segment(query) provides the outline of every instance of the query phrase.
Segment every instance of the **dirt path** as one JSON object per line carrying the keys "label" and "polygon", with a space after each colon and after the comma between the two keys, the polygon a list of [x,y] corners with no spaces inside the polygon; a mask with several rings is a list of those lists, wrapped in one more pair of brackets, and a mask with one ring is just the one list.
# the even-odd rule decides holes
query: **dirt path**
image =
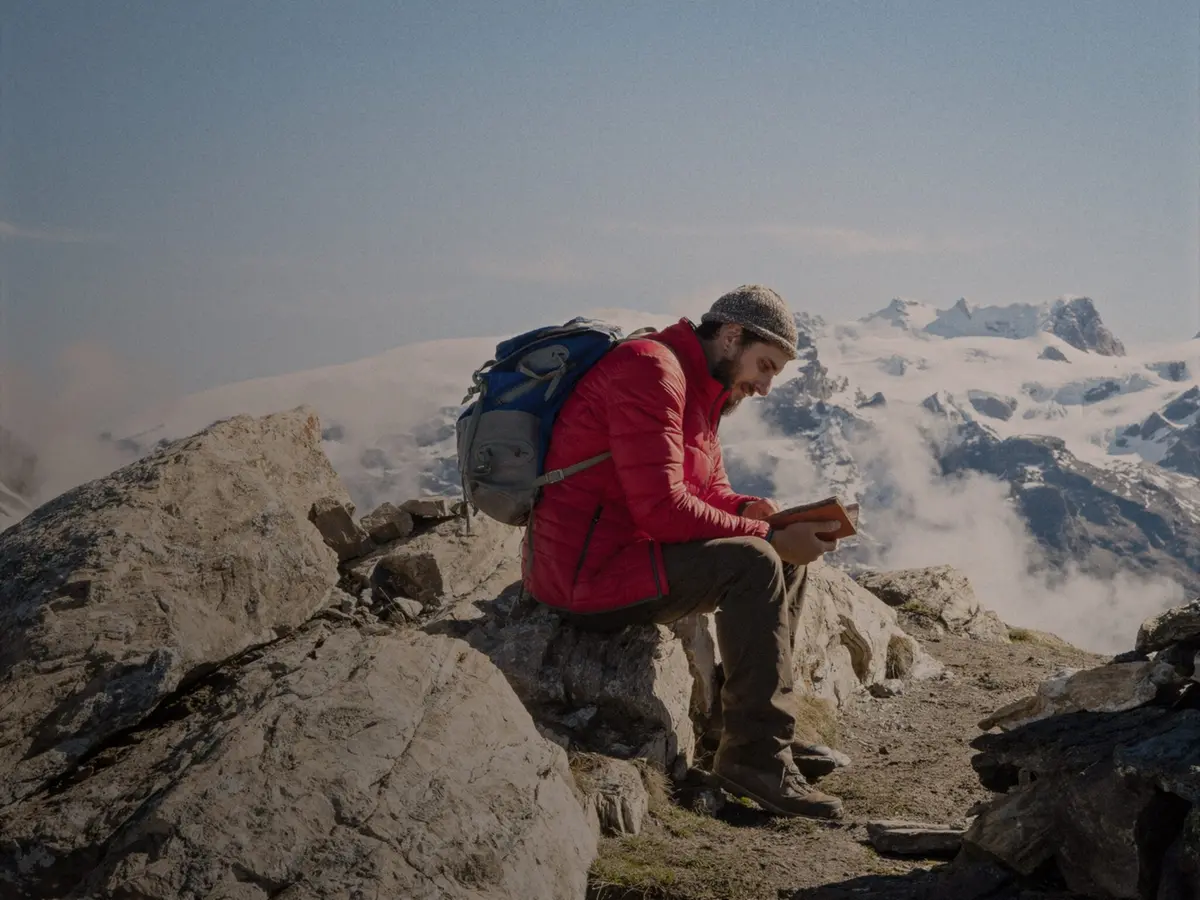
{"label": "dirt path", "polygon": [[846,817],[837,824],[769,817],[753,806],[730,803],[714,818],[670,806],[661,807],[638,837],[604,840],[594,871],[592,897],[613,900],[642,897],[669,900],[859,900],[919,900],[934,877],[930,871],[942,862],[881,857],[866,840],[867,821],[898,818],[963,825],[971,805],[988,797],[971,768],[969,742],[980,733],[976,722],[997,708],[1027,694],[1057,669],[1092,667],[1103,660],[1047,637],[1022,631],[1011,646],[922,633],[919,620],[903,623],[948,670],[946,679],[909,685],[901,696],[882,700],[862,693],[841,712],[839,747],[853,757],[854,765],[821,781],[821,788],[843,797]]}

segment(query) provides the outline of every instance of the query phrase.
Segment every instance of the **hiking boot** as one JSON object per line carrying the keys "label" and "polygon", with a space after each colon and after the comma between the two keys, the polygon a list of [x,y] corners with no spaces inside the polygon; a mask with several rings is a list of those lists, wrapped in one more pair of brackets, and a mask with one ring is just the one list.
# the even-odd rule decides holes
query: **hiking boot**
{"label": "hiking boot", "polygon": [[713,767],[713,779],[724,789],[731,793],[754,801],[767,811],[776,815],[831,819],[842,818],[843,802],[838,797],[822,793],[810,785],[794,765],[786,765],[778,760],[768,769],[724,761],[719,753]]}
{"label": "hiking boot", "polygon": [[822,778],[837,769],[851,765],[851,760],[847,755],[824,745],[818,745],[795,742],[790,746],[795,764],[805,778],[812,781]]}

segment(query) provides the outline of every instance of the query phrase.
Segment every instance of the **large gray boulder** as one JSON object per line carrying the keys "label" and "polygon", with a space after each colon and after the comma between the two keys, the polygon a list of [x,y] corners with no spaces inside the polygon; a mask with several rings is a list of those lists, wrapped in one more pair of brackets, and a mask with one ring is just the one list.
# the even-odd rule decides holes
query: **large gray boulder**
{"label": "large gray boulder", "polygon": [[1186,604],[1165,611],[1144,621],[1139,630],[1136,643],[1137,651],[1150,652],[1165,649],[1173,644],[1188,641],[1200,641],[1200,597]]}
{"label": "large gray boulder", "polygon": [[945,668],[925,652],[917,641],[903,631],[893,610],[839,569],[827,564],[817,563],[809,567],[803,594],[793,659],[794,675],[798,689],[841,706],[851,697],[865,689],[900,679],[923,679],[941,675]]}
{"label": "large gray boulder", "polygon": [[236,898],[250,900],[384,896],[431,900],[447,898],[582,898],[597,839],[572,782],[565,752],[538,736],[532,720],[494,666],[459,640],[412,631],[365,636],[353,627],[318,622],[201,680],[53,789],[6,808],[0,832],[0,884],[5,898]]}
{"label": "large gray boulder", "polygon": [[321,427],[314,413],[303,408],[258,419],[241,416],[214,424],[104,478],[80,486],[39,508],[0,538],[0,810],[47,787],[124,730],[137,726],[167,697],[248,648],[273,641],[305,622],[324,602],[337,578],[336,557],[307,517],[315,501],[325,496],[348,499],[320,445]]}
{"label": "large gray boulder", "polygon": [[1154,701],[1161,692],[1173,688],[1180,680],[1171,664],[1157,661],[1134,661],[1114,663],[1081,671],[1060,673],[1040,684],[1035,693],[1005,706],[981,720],[978,727],[986,730],[995,727],[1010,730],[1033,721],[1074,712],[1117,712],[1136,708]]}
{"label": "large gray boulder", "polygon": [[967,577],[952,566],[943,566],[907,569],[888,572],[871,572],[858,576],[858,583],[890,606],[904,609],[911,614],[927,619],[937,629],[943,629],[951,634],[1000,643],[1010,643],[1007,627],[994,612],[981,606]]}
{"label": "large gray boulder", "polygon": [[[431,522],[427,516],[421,529],[385,546],[347,566],[349,577],[360,588],[370,587],[379,595],[376,602],[405,597],[417,600],[429,614],[441,610],[450,611],[461,602],[479,598],[480,593],[493,597],[519,573],[520,546],[524,531],[479,515],[471,521],[469,532],[464,518],[442,518]],[[427,500],[404,504],[420,510],[435,502]]]}
{"label": "large gray boulder", "polygon": [[556,613],[531,601],[509,596],[498,601],[496,613],[468,633],[467,642],[492,658],[547,735],[570,748],[622,758],[643,758],[662,771],[681,774],[694,758],[695,732],[690,713],[694,686],[688,656],[681,641],[666,626],[636,626],[609,633],[587,632],[564,622]]}

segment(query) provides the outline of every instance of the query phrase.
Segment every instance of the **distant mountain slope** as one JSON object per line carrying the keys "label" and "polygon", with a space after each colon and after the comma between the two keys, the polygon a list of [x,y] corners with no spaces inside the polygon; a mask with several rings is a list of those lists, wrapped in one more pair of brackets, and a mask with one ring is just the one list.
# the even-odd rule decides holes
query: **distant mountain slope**
{"label": "distant mountain slope", "polygon": [[[863,501],[863,536],[843,551],[848,559],[956,563],[984,585],[996,558],[962,543],[979,523],[1006,522],[1033,537],[1014,537],[1004,567],[1081,568],[1103,578],[1112,570],[1171,579],[1189,591],[1200,591],[1200,412],[1200,389],[1190,381],[1200,370],[1200,341],[1138,348],[1121,356],[1086,297],[1046,304],[939,312],[926,304],[898,299],[874,316],[838,324],[800,313],[801,353],[769,397],[749,402],[720,426],[731,476],[739,488],[792,502],[835,491]],[[472,371],[491,356],[500,336],[412,344],[353,363],[230,385],[196,394],[113,427],[106,444],[131,458],[237,412],[260,414],[308,402],[321,413],[327,452],[361,510],[419,491],[457,492],[454,425]],[[608,309],[591,313],[627,328],[667,326],[679,317]]]}

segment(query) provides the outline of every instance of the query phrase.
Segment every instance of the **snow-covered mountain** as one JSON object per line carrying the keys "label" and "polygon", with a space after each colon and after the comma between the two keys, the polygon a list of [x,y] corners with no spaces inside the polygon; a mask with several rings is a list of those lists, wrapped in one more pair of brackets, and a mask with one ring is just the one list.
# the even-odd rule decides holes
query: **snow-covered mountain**
{"label": "snow-covered mountain", "polygon": [[[872,317],[831,325],[815,315],[798,314],[802,353],[768,397],[748,402],[721,425],[728,466],[737,487],[789,503],[837,492],[862,503],[862,535],[838,552],[845,562],[873,565],[955,564],[966,570],[987,600],[1013,620],[1066,631],[1079,626],[1052,620],[1063,596],[1076,613],[1123,584],[1140,598],[1139,612],[1200,589],[1200,389],[1192,381],[1200,369],[1200,340],[1126,350],[1107,330],[1087,298],[1065,298],[1049,303],[973,309],[963,301],[944,311],[910,300],[896,300]],[[229,415],[311,405],[322,415],[326,450],[361,510],[420,491],[457,491],[454,425],[472,370],[491,357],[500,336],[418,343],[353,363],[230,385],[193,395],[113,427],[104,447],[130,459]],[[677,317],[620,310],[588,312],[629,329],[666,326]],[[1041,597],[1018,614],[1004,605],[1023,595]],[[1107,608],[1093,619],[1111,621],[1115,613]]]}
{"label": "snow-covered mountain", "polygon": [[947,310],[940,310],[917,301],[896,298],[884,309],[861,320],[866,325],[884,324],[911,332],[947,338],[976,337],[997,337],[1023,341],[1043,332],[1055,335],[1076,349],[1108,356],[1124,356],[1125,348],[1104,325],[1091,299],[1086,297],[1063,297],[1049,303],[972,307],[964,297]]}

